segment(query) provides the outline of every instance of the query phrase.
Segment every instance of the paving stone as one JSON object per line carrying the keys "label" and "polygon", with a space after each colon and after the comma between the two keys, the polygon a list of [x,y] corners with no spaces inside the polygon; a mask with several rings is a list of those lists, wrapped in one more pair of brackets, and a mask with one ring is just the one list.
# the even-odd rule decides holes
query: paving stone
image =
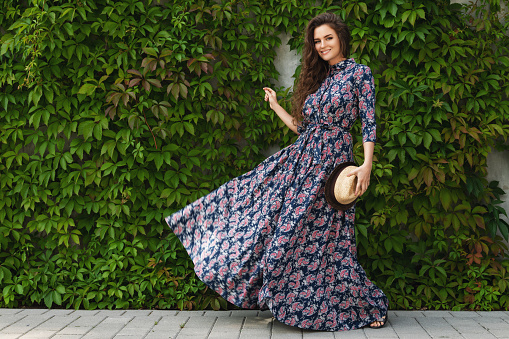
{"label": "paving stone", "polygon": [[177,338],[179,339],[187,337],[192,338],[206,338],[209,334],[211,330],[211,327],[205,326],[201,327],[191,327],[187,328],[187,327],[182,328],[180,332],[178,333]]}
{"label": "paving stone", "polygon": [[111,338],[115,335],[123,328],[124,324],[120,323],[102,323],[93,328],[83,336],[83,339],[102,339]]}
{"label": "paving stone", "polygon": [[238,339],[240,335],[240,332],[234,332],[223,331],[219,332],[211,332],[207,337],[207,339]]}
{"label": "paving stone", "polygon": [[260,311],[258,310],[235,310],[231,312],[231,317],[243,317],[247,318],[252,317],[257,317]]}
{"label": "paving stone", "polygon": [[76,315],[67,315],[57,316],[53,315],[51,318],[37,326],[36,329],[43,330],[49,330],[58,331],[67,326],[80,317]]}
{"label": "paving stone", "polygon": [[236,339],[239,337],[244,320],[243,318],[237,317],[233,318],[219,317],[214,324],[209,334],[209,339]]}
{"label": "paving stone", "polygon": [[69,326],[78,327],[93,327],[97,325],[101,322],[107,317],[105,316],[94,315],[90,316],[81,316],[69,325]]}
{"label": "paving stone", "polygon": [[273,339],[289,339],[302,338],[302,331],[300,328],[289,326],[280,322],[274,319],[272,328],[271,337]]}
{"label": "paving stone", "polygon": [[125,326],[127,324],[135,317],[128,317],[112,316],[108,316],[101,322],[101,326],[103,324],[121,324]]}
{"label": "paving stone", "polygon": [[423,315],[428,318],[437,317],[445,318],[446,317],[452,317],[452,315],[449,311],[437,310],[431,310],[433,311],[429,311],[423,312]]}
{"label": "paving stone", "polygon": [[8,333],[4,334],[4,333],[0,331],[0,338],[3,339],[15,339],[19,338],[20,335],[18,334],[6,334]]}
{"label": "paving stone", "polygon": [[245,329],[263,329],[270,330],[272,327],[272,318],[262,317],[246,317],[242,328]]}
{"label": "paving stone", "polygon": [[[420,311],[395,311],[392,313],[398,317],[408,317],[419,318],[424,317],[424,312]],[[390,315],[389,316],[390,318]]]}
{"label": "paving stone", "polygon": [[50,310],[46,309],[22,309],[21,312],[17,313],[19,315],[24,315],[22,316],[29,315],[41,315],[48,312]]}
{"label": "paving stone", "polygon": [[264,310],[266,311],[259,311],[258,316],[261,317],[266,317],[271,318],[273,317],[272,313],[268,310]]}
{"label": "paving stone", "polygon": [[239,339],[270,339],[271,335],[270,330],[264,329],[247,328],[243,327],[240,334]]}
{"label": "paving stone", "polygon": [[147,334],[143,339],[172,339],[176,338],[178,333],[179,333],[180,329],[179,330],[171,331],[162,331],[164,332],[158,331],[152,331]]}
{"label": "paving stone", "polygon": [[45,339],[50,338],[58,331],[47,330],[43,330],[34,329],[18,338],[21,339]]}
{"label": "paving stone", "polygon": [[358,330],[344,331],[339,331],[333,332],[334,336],[335,339],[367,339],[367,337],[362,329],[356,329]]}
{"label": "paving stone", "polygon": [[121,331],[117,333],[117,336],[124,336],[135,335],[139,337],[137,338],[142,338],[156,325],[157,321],[160,317],[142,316],[138,316],[140,317],[135,317],[121,329]]}
{"label": "paving stone", "polygon": [[150,310],[126,310],[125,313],[122,314],[122,316],[128,316],[132,317],[141,316],[147,316],[149,315],[154,311]]}
{"label": "paving stone", "polygon": [[479,338],[486,339],[497,339],[497,337],[490,333],[486,331],[485,333],[475,332],[462,332],[462,334],[463,338],[468,339],[481,339]]}
{"label": "paving stone", "polygon": [[0,330],[13,324],[19,321],[23,318],[23,316],[19,316],[15,314],[10,314],[12,315],[4,315],[0,316]]}
{"label": "paving stone", "polygon": [[175,315],[177,316],[162,317],[157,321],[156,325],[154,321],[154,325],[159,326],[157,327],[162,327],[170,325],[176,325],[180,326],[181,325],[185,325],[189,319],[189,316],[181,315]]}
{"label": "paving stone", "polygon": [[231,311],[206,311],[203,315],[203,316],[210,317],[230,317],[231,313]]}
{"label": "paving stone", "polygon": [[119,316],[123,315],[126,311],[127,310],[101,310],[96,314],[98,315],[102,315],[110,317],[115,316]]}
{"label": "paving stone", "polygon": [[99,310],[76,310],[72,313],[75,315],[84,316],[90,316],[97,315],[99,312]]}
{"label": "paving stone", "polygon": [[240,333],[240,329],[243,325],[244,321],[244,319],[239,317],[231,318],[219,317],[214,324],[214,328],[218,327],[219,328],[223,329],[230,330],[238,329]]}
{"label": "paving stone", "polygon": [[177,315],[182,313],[187,315],[187,316],[191,317],[204,316],[202,315],[206,312],[204,311],[199,310],[195,311],[179,311],[177,314]]}
{"label": "paving stone", "polygon": [[334,339],[334,332],[316,331],[307,330],[303,330],[302,333],[302,335],[303,339]]}
{"label": "paving stone", "polygon": [[178,339],[208,339],[208,337],[205,333],[205,335],[199,334],[181,334],[181,333],[175,338]]}
{"label": "paving stone", "polygon": [[19,309],[16,309],[0,308],[0,316],[6,315],[10,315],[19,313],[23,310]]}
{"label": "paving stone", "polygon": [[179,312],[180,311],[172,310],[152,310],[150,314],[152,316],[174,316],[178,314]]}
{"label": "paving stone", "polygon": [[409,334],[422,336],[429,337],[428,333],[424,330],[416,319],[412,317],[399,317],[395,318],[390,318],[389,323],[385,326],[390,325],[398,336],[402,338],[409,335]]}
{"label": "paving stone", "polygon": [[43,314],[47,315],[56,316],[69,315],[75,312],[75,310],[63,309],[52,309],[47,312]]}
{"label": "paving stone", "polygon": [[449,311],[453,316],[463,318],[474,318],[479,317],[479,313],[478,315],[477,312],[471,311]]}
{"label": "paving stone", "polygon": [[198,317],[194,316],[196,317],[190,317],[188,321],[185,324],[184,328],[198,328],[198,329],[206,327],[210,329],[214,324],[216,322],[216,318],[206,317]]}
{"label": "paving stone", "polygon": [[81,335],[68,335],[62,334],[58,334],[54,336],[50,339],[80,339],[81,337]]}
{"label": "paving stone", "polygon": [[69,327],[65,327],[56,334],[63,335],[77,335],[81,336],[85,334],[90,331],[93,327],[88,327],[84,326],[80,327],[71,327],[67,326]]}
{"label": "paving stone", "polygon": [[41,314],[36,315],[28,315],[24,317],[20,320],[15,322],[10,325],[3,328],[1,333],[14,334],[16,333],[21,335],[29,331],[45,321],[51,317]]}
{"label": "paving stone", "polygon": [[482,317],[493,318],[498,318],[509,319],[509,313],[504,311],[477,311],[476,313]]}
{"label": "paving stone", "polygon": [[372,338],[376,339],[381,338],[399,338],[399,337],[395,331],[390,327],[389,328],[387,325],[383,328],[375,329],[367,329],[369,328],[364,329],[364,334],[365,334],[367,338]]}

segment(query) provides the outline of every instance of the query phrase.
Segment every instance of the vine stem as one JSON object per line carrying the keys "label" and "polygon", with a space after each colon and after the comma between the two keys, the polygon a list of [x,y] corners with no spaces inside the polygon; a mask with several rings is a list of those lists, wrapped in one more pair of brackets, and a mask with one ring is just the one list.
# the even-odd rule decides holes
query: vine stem
{"label": "vine stem", "polygon": [[146,125],[147,125],[151,134],[152,134],[156,149],[158,149],[156,140],[152,130],[149,124],[148,123],[145,112],[143,112]]}

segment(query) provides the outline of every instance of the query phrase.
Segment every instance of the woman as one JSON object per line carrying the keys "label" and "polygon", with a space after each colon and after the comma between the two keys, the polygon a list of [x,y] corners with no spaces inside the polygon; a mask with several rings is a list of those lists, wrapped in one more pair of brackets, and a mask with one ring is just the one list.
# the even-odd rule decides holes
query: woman
{"label": "woman", "polygon": [[230,302],[242,308],[269,308],[276,319],[286,324],[307,329],[334,331],[354,329],[366,326],[378,328],[386,324],[388,299],[366,276],[356,257],[354,222],[355,211],[353,207],[344,212],[335,210],[327,203],[324,193],[324,182],[337,164],[353,160],[352,139],[349,130],[359,115],[362,121],[365,161],[353,174],[358,176],[357,195],[362,195],[368,187],[375,139],[374,85],[370,69],[348,58],[350,35],[347,27],[335,14],[325,13],[313,18],[307,27],[301,76],[294,98],[293,117],[277,104],[276,92],[269,88],[264,88],[266,101],[291,130],[300,134],[296,142],[268,158],[253,170],[230,181],[176,213],[165,219],[184,245],[195,265],[195,271],[200,279]]}

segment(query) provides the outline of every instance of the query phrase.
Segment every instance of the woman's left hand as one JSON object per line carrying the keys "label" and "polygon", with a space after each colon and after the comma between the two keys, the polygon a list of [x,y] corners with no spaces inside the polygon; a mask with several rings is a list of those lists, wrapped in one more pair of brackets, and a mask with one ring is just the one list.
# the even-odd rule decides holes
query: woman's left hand
{"label": "woman's left hand", "polygon": [[371,168],[370,164],[364,163],[363,165],[354,170],[348,175],[346,176],[356,175],[357,177],[357,184],[355,192],[356,196],[360,196],[365,193],[368,187],[370,182],[370,178]]}

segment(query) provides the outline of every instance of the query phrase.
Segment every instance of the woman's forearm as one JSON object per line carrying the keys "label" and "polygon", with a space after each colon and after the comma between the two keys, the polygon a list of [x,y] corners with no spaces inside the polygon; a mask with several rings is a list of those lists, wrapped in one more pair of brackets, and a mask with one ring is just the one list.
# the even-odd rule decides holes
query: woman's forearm
{"label": "woman's forearm", "polygon": [[297,127],[294,123],[294,119],[292,115],[291,115],[283,108],[282,108],[279,104],[275,103],[272,108],[274,111],[279,117],[293,132],[297,133]]}
{"label": "woman's forearm", "polygon": [[364,153],[364,161],[363,166],[368,166],[371,170],[372,166],[373,156],[375,143],[373,142],[365,142],[363,143]]}

